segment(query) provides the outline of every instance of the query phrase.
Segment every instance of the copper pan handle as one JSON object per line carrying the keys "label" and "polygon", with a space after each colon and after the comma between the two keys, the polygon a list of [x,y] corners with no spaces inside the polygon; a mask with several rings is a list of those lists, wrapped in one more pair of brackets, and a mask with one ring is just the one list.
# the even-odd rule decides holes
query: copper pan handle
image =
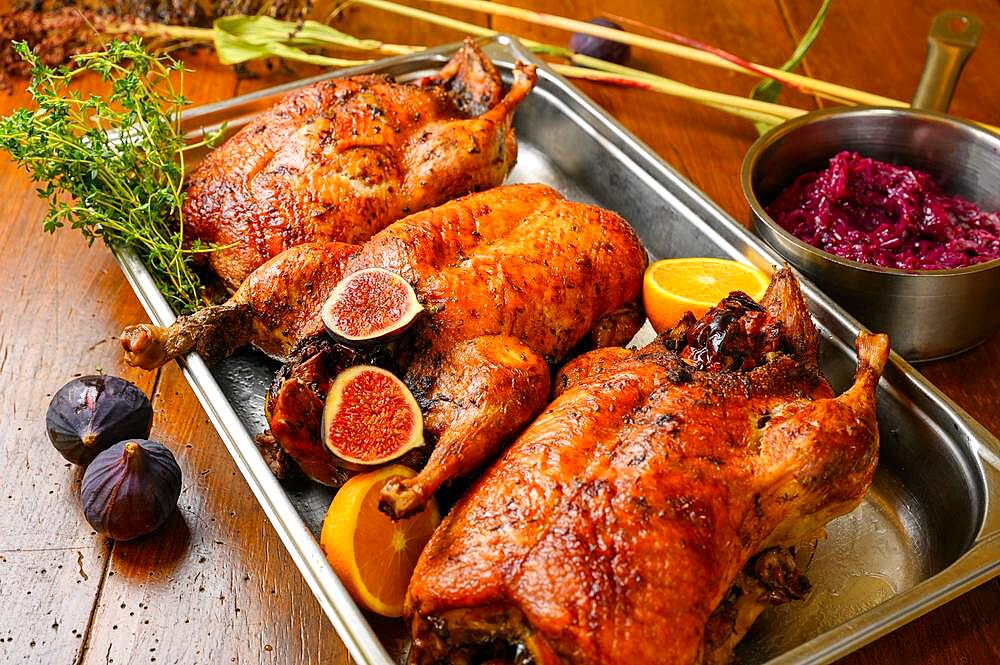
{"label": "copper pan handle", "polygon": [[978,43],[982,27],[982,21],[973,15],[957,11],[947,11],[939,14],[933,19],[928,35],[928,50],[923,70],[911,103],[912,108],[946,112],[950,104],[958,78],[966,61]]}

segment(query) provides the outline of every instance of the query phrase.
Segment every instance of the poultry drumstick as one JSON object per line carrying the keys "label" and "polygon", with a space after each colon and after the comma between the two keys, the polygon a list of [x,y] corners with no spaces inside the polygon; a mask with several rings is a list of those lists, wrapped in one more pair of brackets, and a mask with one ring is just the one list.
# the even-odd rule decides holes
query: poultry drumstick
{"label": "poultry drumstick", "polygon": [[889,350],[885,335],[858,334],[858,365],[855,384],[837,398],[817,367],[817,336],[793,275],[786,269],[777,274],[761,305],[736,292],[696,323],[691,316],[641,350],[599,349],[572,361],[556,380],[558,396],[451,511],[422,553],[409,587],[404,612],[412,632],[411,665],[532,662],[536,664],[723,664],[765,605],[802,597],[809,587],[786,549],[814,538],[827,522],[857,507],[872,480],[879,453],[874,393]]}
{"label": "poultry drumstick", "polygon": [[400,217],[444,202],[459,195],[499,185],[515,163],[517,148],[511,124],[514,110],[535,84],[535,67],[518,63],[511,89],[504,97],[499,72],[470,39],[439,73],[417,84],[396,82],[385,76],[369,75],[323,81],[294,92],[257,117],[223,145],[211,152],[187,179],[183,212],[189,239],[235,246],[206,255],[210,266],[230,289],[234,289],[259,265],[289,247],[309,241],[360,242]]}
{"label": "poultry drumstick", "polygon": [[192,314],[178,317],[171,326],[164,328],[150,324],[139,324],[127,327],[120,337],[127,364],[151,370],[195,350],[210,364],[228,356],[239,347],[250,344],[272,357],[282,361],[288,360],[292,351],[299,342],[323,330],[319,310],[329,293],[342,277],[345,264],[359,250],[358,246],[335,242],[316,242],[295,246],[272,258],[248,277],[226,303],[207,307]]}

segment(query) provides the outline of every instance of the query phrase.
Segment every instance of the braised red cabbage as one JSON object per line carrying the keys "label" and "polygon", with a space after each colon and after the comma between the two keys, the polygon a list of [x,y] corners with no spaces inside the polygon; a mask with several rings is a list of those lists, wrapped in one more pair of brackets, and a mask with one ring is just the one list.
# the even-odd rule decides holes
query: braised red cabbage
{"label": "braised red cabbage", "polygon": [[787,231],[811,245],[842,257],[882,267],[912,270],[930,270],[958,268],[1000,258],[1000,213],[982,211],[973,202],[945,194],[929,174],[912,168],[886,163],[845,151],[831,158],[828,169],[801,175],[767,207],[768,214]]}

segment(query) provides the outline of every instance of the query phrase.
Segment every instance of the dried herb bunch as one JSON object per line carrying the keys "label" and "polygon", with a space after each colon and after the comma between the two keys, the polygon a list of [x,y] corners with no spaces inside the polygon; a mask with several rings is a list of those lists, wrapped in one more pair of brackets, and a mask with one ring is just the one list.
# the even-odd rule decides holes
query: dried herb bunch
{"label": "dried herb bunch", "polygon": [[[0,120],[0,146],[37,181],[45,183],[37,192],[50,205],[43,226],[48,233],[67,225],[80,231],[90,242],[99,237],[112,248],[133,250],[150,270],[161,292],[177,312],[193,311],[200,305],[201,284],[189,261],[193,255],[214,249],[194,243],[185,244],[182,214],[184,157],[186,151],[216,142],[223,130],[203,136],[197,143],[186,143],[179,122],[179,112],[189,102],[182,96],[183,66],[168,56],[149,54],[138,37],[127,42],[111,41],[104,50],[73,56],[74,69],[48,67],[22,42],[14,47],[32,69],[29,90],[39,108],[35,111],[23,108]],[[81,95],[73,86],[75,78],[87,72],[95,73],[111,87],[107,97]]]}
{"label": "dried herb bunch", "polygon": [[259,15],[299,21],[304,20],[312,10],[312,0],[213,0],[210,4],[195,0],[112,0],[108,2],[89,2],[85,0],[36,0],[17,3],[13,11],[0,12],[0,92],[12,92],[13,79],[26,76],[29,72],[28,66],[13,49],[16,42],[25,42],[44,64],[51,66],[70,64],[74,55],[99,50],[111,35],[121,40],[131,34],[143,34],[150,25],[167,27],[188,26],[209,27],[214,18],[235,15]]}
{"label": "dried herb bunch", "polygon": [[27,42],[45,65],[56,66],[69,62],[73,55],[94,50],[100,47],[102,40],[100,33],[108,18],[92,11],[66,7],[47,11],[37,11],[28,9],[0,14],[0,91],[9,93],[12,88],[12,78],[26,76],[30,71],[30,65],[18,55],[14,48],[16,42]]}

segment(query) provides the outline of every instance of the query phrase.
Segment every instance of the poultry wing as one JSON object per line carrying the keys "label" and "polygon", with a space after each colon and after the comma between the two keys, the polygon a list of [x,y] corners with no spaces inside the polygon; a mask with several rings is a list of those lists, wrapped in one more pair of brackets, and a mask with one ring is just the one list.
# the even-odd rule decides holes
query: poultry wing
{"label": "poultry wing", "polygon": [[183,211],[188,239],[233,247],[206,255],[210,266],[230,289],[234,289],[258,266],[289,247],[311,241],[361,242],[396,219],[470,192],[500,185],[516,161],[517,145],[511,125],[514,110],[535,84],[535,67],[518,63],[512,86],[504,97],[499,72],[470,39],[438,74],[417,83],[398,83],[386,76],[370,75],[323,81],[294,92],[257,117],[223,145],[211,152],[187,179]]}
{"label": "poultry wing", "polygon": [[777,275],[760,305],[736,292],[696,323],[691,316],[641,350],[599,349],[570,362],[556,380],[557,397],[451,511],[423,551],[409,587],[405,609],[413,639],[409,663],[630,664],[726,663],[735,645],[766,605],[802,597],[808,587],[788,549],[816,537],[828,521],[855,508],[871,483],[877,460],[876,387],[889,350],[886,336],[860,333],[857,340],[858,364],[854,385],[836,398],[817,366],[817,337],[794,276],[786,268]]}

